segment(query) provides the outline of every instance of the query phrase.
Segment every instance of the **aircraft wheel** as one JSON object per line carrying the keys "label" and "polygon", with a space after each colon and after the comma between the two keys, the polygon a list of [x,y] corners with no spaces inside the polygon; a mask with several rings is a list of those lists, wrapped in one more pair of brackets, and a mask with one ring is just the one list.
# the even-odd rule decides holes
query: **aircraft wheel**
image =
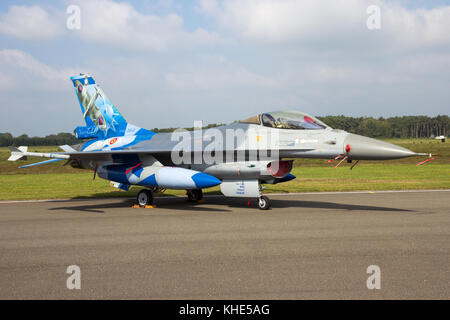
{"label": "aircraft wheel", "polygon": [[267,196],[262,196],[259,198],[258,205],[261,210],[268,210],[270,207],[270,201]]}
{"label": "aircraft wheel", "polygon": [[137,201],[140,207],[142,207],[149,206],[153,204],[154,197],[153,196],[153,192],[149,190],[142,190],[138,193],[137,197]]}
{"label": "aircraft wheel", "polygon": [[188,190],[187,192],[188,200],[192,202],[194,202],[202,200],[203,196],[203,194],[202,189],[196,189],[192,190]]}

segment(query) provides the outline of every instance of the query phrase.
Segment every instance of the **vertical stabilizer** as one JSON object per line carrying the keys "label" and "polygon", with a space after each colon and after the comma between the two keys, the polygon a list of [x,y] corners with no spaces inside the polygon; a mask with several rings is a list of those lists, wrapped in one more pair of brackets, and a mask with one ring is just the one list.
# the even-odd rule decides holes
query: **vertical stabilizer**
{"label": "vertical stabilizer", "polygon": [[121,136],[125,135],[127,125],[126,121],[114,105],[110,101],[100,87],[96,84],[94,79],[89,75],[81,74],[78,76],[70,77],[74,86],[86,125],[85,131],[98,138],[106,138],[116,136]]}
{"label": "vertical stabilizer", "polygon": [[88,139],[93,138],[100,139],[104,139],[129,135],[150,135],[155,133],[148,130],[129,124],[107,97],[101,88],[89,74],[80,74],[71,78],[81,109],[87,127],[79,127],[75,129],[75,135],[81,139]]}

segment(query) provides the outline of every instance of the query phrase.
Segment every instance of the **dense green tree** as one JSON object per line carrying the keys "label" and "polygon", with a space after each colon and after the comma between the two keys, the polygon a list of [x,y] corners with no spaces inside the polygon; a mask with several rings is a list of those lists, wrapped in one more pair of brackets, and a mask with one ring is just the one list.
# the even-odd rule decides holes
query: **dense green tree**
{"label": "dense green tree", "polygon": [[330,116],[320,117],[318,118],[333,128],[345,130],[349,132],[377,138],[419,138],[430,137],[440,135],[447,135],[450,127],[450,118],[446,115],[440,115],[435,117],[419,116],[409,116],[385,118],[381,118],[376,119],[371,117],[359,118],[340,116]]}
{"label": "dense green tree", "polygon": [[30,137],[27,135],[22,135],[17,137],[13,137],[10,133],[0,133],[0,146],[4,147],[7,146],[51,146],[69,144],[75,144],[80,143],[80,140],[76,139],[75,136],[69,133],[60,133],[56,135],[49,135],[45,137]]}

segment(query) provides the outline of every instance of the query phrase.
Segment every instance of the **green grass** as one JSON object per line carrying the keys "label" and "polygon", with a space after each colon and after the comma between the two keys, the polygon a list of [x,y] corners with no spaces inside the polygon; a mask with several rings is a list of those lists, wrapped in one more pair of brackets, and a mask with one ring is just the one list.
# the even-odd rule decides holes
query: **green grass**
{"label": "green grass", "polygon": [[[421,166],[415,167],[416,163],[427,158],[417,157],[392,161],[362,161],[353,170],[349,170],[350,164],[344,163],[337,169],[321,160],[297,159],[292,173],[297,176],[296,180],[276,185],[267,185],[266,192],[303,192],[379,190],[439,189],[450,189],[450,144],[426,139],[387,140],[417,152],[427,152],[436,153],[440,155],[435,161]],[[31,161],[10,163],[5,160],[9,157],[9,149],[0,147],[0,200],[39,199],[57,199],[103,197],[134,196],[139,188],[134,188],[129,192],[122,192],[110,186],[108,181],[97,179],[93,181],[93,172],[74,169],[61,163],[47,165],[26,169],[17,169],[19,165],[36,162],[36,158]],[[47,151],[57,151],[57,147],[36,147],[29,150],[38,152]],[[164,194],[173,195],[180,195],[186,192],[169,190]],[[204,190],[208,193],[219,193],[219,187]]]}
{"label": "green grass", "polygon": [[416,167],[409,164],[386,165],[384,164],[360,164],[350,171],[348,166],[335,169],[332,167],[297,167],[293,169],[293,174],[298,177],[291,182],[266,187],[268,192],[311,192],[334,191],[387,190],[433,189],[446,189],[450,188],[450,165],[446,164],[436,164]]}

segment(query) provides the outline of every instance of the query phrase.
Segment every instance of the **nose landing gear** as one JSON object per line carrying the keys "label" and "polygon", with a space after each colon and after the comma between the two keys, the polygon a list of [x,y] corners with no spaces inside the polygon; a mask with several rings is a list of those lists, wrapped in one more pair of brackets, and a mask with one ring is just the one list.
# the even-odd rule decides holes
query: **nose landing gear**
{"label": "nose landing gear", "polygon": [[270,201],[267,196],[260,196],[258,201],[258,205],[259,209],[264,210],[268,210],[270,207]]}

